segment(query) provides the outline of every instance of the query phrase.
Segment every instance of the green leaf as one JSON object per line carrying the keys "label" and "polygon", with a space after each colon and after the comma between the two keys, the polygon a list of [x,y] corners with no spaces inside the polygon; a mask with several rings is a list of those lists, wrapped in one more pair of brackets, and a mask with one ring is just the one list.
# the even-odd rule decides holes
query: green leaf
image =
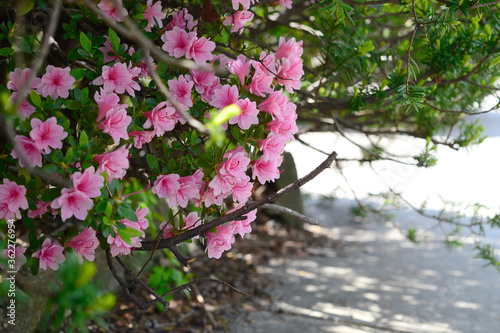
{"label": "green leaf", "polygon": [[105,211],[108,201],[106,200],[101,200],[101,202],[100,200],[98,204],[97,202],[96,209],[96,213],[103,213]]}
{"label": "green leaf", "polygon": [[61,190],[60,188],[50,188],[43,193],[41,197],[41,201],[46,202],[50,202],[60,196]]}
{"label": "green leaf", "polygon": [[71,69],[70,73],[75,79],[77,81],[83,78],[85,70],[84,68],[76,68],[72,70]]}
{"label": "green leaf", "polygon": [[150,167],[155,174],[159,174],[160,172],[160,168],[159,163],[156,158],[156,157],[150,154],[147,154],[147,162]]}
{"label": "green leaf", "polygon": [[127,227],[127,228],[122,229],[118,229],[117,231],[121,238],[126,242],[131,245],[133,245],[131,238],[138,237],[142,235],[142,232],[136,229]]}
{"label": "green leaf", "polygon": [[43,167],[43,171],[48,174],[54,174],[58,172],[60,167],[54,164],[48,164],[44,166]]}
{"label": "green leaf", "polygon": [[108,35],[110,40],[111,46],[112,44],[112,50],[117,53],[120,45],[120,40],[115,31],[110,28],[108,30]]}
{"label": "green leaf", "polygon": [[64,104],[68,109],[73,110],[80,110],[81,108],[81,103],[75,100],[66,100],[65,99]]}
{"label": "green leaf", "polygon": [[14,50],[10,47],[6,47],[4,48],[0,48],[0,56],[8,56],[13,54],[14,52]]}
{"label": "green leaf", "polygon": [[31,90],[30,94],[31,100],[34,105],[38,107],[41,107],[41,99],[37,92],[36,92],[33,90]]}
{"label": "green leaf", "polygon": [[80,134],[79,145],[82,150],[87,150],[88,146],[88,141],[89,143],[88,137],[85,131],[83,129],[82,132]]}
{"label": "green leaf", "polygon": [[113,210],[113,208],[112,204],[108,201],[106,202],[105,215],[110,218],[111,218]]}
{"label": "green leaf", "polygon": [[125,205],[120,205],[117,209],[120,216],[129,220],[133,222],[137,222],[138,220],[137,216],[134,210],[131,208]]}
{"label": "green leaf", "polygon": [[92,47],[92,43],[90,39],[82,32],[80,32],[80,43],[85,51],[89,53],[91,52]]}

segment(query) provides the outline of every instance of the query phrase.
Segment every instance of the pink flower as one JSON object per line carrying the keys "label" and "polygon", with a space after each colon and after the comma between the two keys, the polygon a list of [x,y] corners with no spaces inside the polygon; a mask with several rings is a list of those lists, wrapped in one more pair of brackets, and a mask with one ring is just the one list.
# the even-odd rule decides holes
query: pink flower
{"label": "pink flower", "polygon": [[[26,263],[26,258],[24,255],[26,248],[22,246],[16,246],[13,252],[9,251],[10,249],[11,248],[3,250],[3,257],[6,259],[14,260],[15,262],[16,272],[17,270],[18,272],[22,265]],[[11,270],[13,269],[8,269]]]}
{"label": "pink flower", "polygon": [[196,212],[192,212],[183,218],[184,222],[184,229],[193,229],[200,225],[201,225],[201,219]]}
{"label": "pink flower", "polygon": [[128,116],[126,109],[114,109],[108,111],[105,120],[97,126],[98,129],[102,129],[104,133],[106,133],[110,135],[114,141],[114,144],[117,145],[120,143],[120,138],[127,140],[129,139],[127,128],[132,121],[132,117]]}
{"label": "pink flower", "polygon": [[[42,167],[42,152],[40,148],[36,145],[34,141],[26,137],[21,135],[16,135],[15,139],[18,149],[20,149],[29,165],[34,166]],[[20,159],[15,149],[13,149],[11,155],[15,158],[19,158],[19,164],[22,168],[26,166],[23,159]]]}
{"label": "pink flower", "polygon": [[189,108],[193,106],[193,103],[191,95],[193,86],[194,86],[194,81],[188,81],[184,75],[180,75],[177,80],[168,80],[168,85],[170,90],[172,94],[178,102],[184,105]]}
{"label": "pink flower", "polygon": [[194,178],[190,176],[186,177],[180,177],[178,180],[179,186],[178,190],[174,191],[173,195],[167,197],[169,200],[169,204],[171,207],[179,205],[184,208],[186,208],[189,201],[193,199],[200,199],[200,191],[196,183]]}
{"label": "pink flower", "polygon": [[222,109],[229,105],[234,104],[238,101],[239,95],[238,87],[235,85],[229,86],[231,85],[223,85],[219,88],[214,90],[214,94],[212,99],[209,104],[214,107],[219,108],[217,109]]}
{"label": "pink flower", "polygon": [[46,69],[46,73],[42,77],[42,85],[39,90],[42,96],[46,97],[49,96],[54,100],[60,97],[64,98],[68,98],[69,94],[69,90],[73,90],[73,85],[76,80],[70,74],[70,67],[61,68],[48,65]]}
{"label": "pink flower", "polygon": [[274,79],[274,76],[266,74],[264,71],[259,68],[257,68],[252,78],[251,83],[247,86],[247,90],[253,94],[261,96],[265,96],[265,93],[271,93],[275,90],[271,87]]}
{"label": "pink flower", "polygon": [[134,140],[134,147],[140,149],[142,149],[143,144],[146,144],[152,141],[153,137],[155,136],[155,132],[153,131],[134,131],[128,133],[129,137],[132,137]]}
{"label": "pink flower", "polygon": [[72,180],[75,190],[82,192],[85,195],[90,198],[98,198],[101,194],[101,190],[104,185],[104,177],[98,174],[96,174],[94,166],[91,166],[84,171],[83,174],[80,172],[75,172],[72,176]]}
{"label": "pink flower", "polygon": [[94,98],[99,108],[99,113],[96,121],[99,123],[102,119],[106,117],[106,115],[110,110],[115,109],[125,109],[129,106],[126,104],[119,104],[120,100],[119,96],[114,93],[107,93],[102,87],[100,93],[96,92]]}
{"label": "pink flower", "polygon": [[43,214],[48,212],[48,207],[50,204],[50,202],[36,201],[35,202],[36,206],[36,210],[29,210],[27,215],[31,218],[41,217]]}
{"label": "pink flower", "polygon": [[[14,71],[9,74],[11,81],[7,83],[7,88],[13,90],[17,92],[26,84],[31,73],[31,69],[29,68],[21,69],[17,67]],[[42,80],[35,76],[30,85],[29,89],[27,89],[26,93],[29,93],[31,89],[38,90],[42,85]]]}
{"label": "pink flower", "polygon": [[68,136],[63,127],[57,124],[57,119],[54,117],[52,117],[43,122],[39,119],[35,118],[31,120],[31,125],[32,129],[30,132],[30,136],[33,141],[39,149],[44,151],[45,155],[51,152],[51,148],[58,149],[62,149],[62,140]]}
{"label": "pink flower", "polygon": [[[256,217],[257,210],[253,210],[248,213],[244,215],[245,219],[230,222],[229,226],[230,225],[234,226],[234,229],[233,234],[239,234],[243,238],[246,233],[250,233],[252,229],[250,223],[254,221]],[[237,210],[241,208],[244,204],[243,203],[234,208],[226,213],[230,213]]]}
{"label": "pink flower", "polygon": [[173,226],[170,224],[167,225],[167,224],[166,220],[159,225],[159,230],[162,231],[163,231],[163,237],[164,239],[169,238],[175,236],[175,232]]}
{"label": "pink flower", "polygon": [[117,232],[115,237],[114,238],[111,234],[107,236],[107,241],[109,245],[110,243],[110,252],[113,257],[114,257],[120,254],[123,255],[129,255],[131,252],[131,248],[134,247],[140,247],[141,243],[140,239],[139,237],[135,237],[131,238],[132,245],[131,245],[123,240]]}
{"label": "pink flower", "polygon": [[144,113],[144,115],[147,119],[143,126],[146,129],[153,127],[154,131],[153,133],[160,137],[167,131],[173,130],[176,124],[176,117],[175,119],[176,110],[171,104],[170,102],[160,102],[153,110],[148,112]]}
{"label": "pink flower", "polygon": [[301,86],[301,77],[304,75],[302,59],[300,57],[292,56],[293,57],[281,59],[281,64],[278,69],[277,77],[277,81],[280,85],[284,86],[287,91],[291,93],[295,90],[299,90]]}
{"label": "pink flower", "polygon": [[105,153],[98,155],[94,156],[94,161],[99,162],[99,167],[97,171],[99,174],[106,171],[108,176],[108,182],[115,178],[120,179],[124,177],[129,166],[129,162],[128,158],[129,152],[128,148],[126,146],[122,146],[111,153]]}
{"label": "pink flower", "polygon": [[155,19],[158,24],[158,27],[162,29],[163,25],[162,21],[166,16],[162,11],[161,1],[158,1],[153,4],[152,5],[152,0],[148,0],[146,8],[144,14],[144,19],[148,20],[148,25],[143,29],[151,32],[151,28],[156,24]]}
{"label": "pink flower", "polygon": [[287,141],[294,139],[294,134],[298,133],[298,128],[296,124],[297,115],[296,112],[296,105],[290,102],[286,104],[284,108],[281,111],[281,119],[277,117],[273,120],[268,123],[267,129],[273,133],[287,137]]}
{"label": "pink flower", "polygon": [[52,202],[51,207],[55,209],[61,208],[61,217],[63,221],[65,221],[73,216],[80,220],[85,220],[87,216],[88,211],[93,208],[93,201],[86,195],[84,193],[74,189],[63,188],[61,192],[61,196],[57,198]]}
{"label": "pink flower", "polygon": [[220,206],[223,204],[223,200],[228,196],[229,196],[230,192],[223,195],[222,194],[216,195],[214,194],[214,190],[212,187],[208,187],[207,190],[203,196],[203,199],[206,207],[208,207],[214,204],[218,206]]}
{"label": "pink flower", "polygon": [[245,203],[248,199],[251,196],[253,187],[253,183],[250,182],[250,177],[247,176],[240,181],[234,184],[235,185],[231,188],[231,192],[234,200],[241,203]]}
{"label": "pink flower", "polygon": [[239,55],[236,60],[230,60],[228,64],[228,68],[230,72],[238,77],[241,85],[244,85],[246,77],[249,75],[250,71],[251,63],[252,65],[251,61],[247,61],[245,55]]}
{"label": "pink flower", "polygon": [[282,7],[282,11],[284,11],[288,9],[291,9],[292,7],[292,1],[294,0],[278,0],[278,5],[279,3]]}
{"label": "pink flower", "polygon": [[149,227],[149,222],[146,217],[149,211],[149,208],[147,207],[142,208],[142,210],[139,206],[135,211],[136,215],[137,215],[138,221],[136,222],[130,222],[131,226],[133,224],[135,229],[142,231],[142,232]]}
{"label": "pink flower", "polygon": [[281,88],[279,91],[275,91],[270,94],[264,102],[260,103],[258,106],[261,111],[265,111],[278,118],[281,119],[283,118],[282,114],[282,110],[288,102],[288,98],[283,94],[283,90]]}
{"label": "pink flower", "polygon": [[224,19],[223,24],[225,26],[232,26],[231,28],[231,32],[235,32],[239,31],[239,34],[241,34],[245,25],[253,20],[254,15],[253,13],[249,11],[244,10],[242,11],[238,11],[233,14],[228,16]]}
{"label": "pink flower", "polygon": [[229,225],[220,226],[216,227],[217,231],[216,233],[208,232],[206,233],[207,241],[207,245],[206,250],[209,258],[214,258],[219,259],[224,251],[230,250],[232,244],[235,240],[234,234],[235,226],[228,224]]}
{"label": "pink flower", "polygon": [[154,181],[152,192],[157,195],[161,198],[170,198],[174,197],[176,193],[180,188],[180,184],[179,182],[180,176],[176,174],[170,174],[166,175],[161,175]]}
{"label": "pink flower", "polygon": [[96,231],[91,228],[92,227],[88,227],[78,235],[72,238],[66,245],[74,249],[78,257],[79,263],[82,264],[83,262],[83,257],[90,261],[94,261],[95,257],[95,249],[99,246],[99,241],[96,235]]}
{"label": "pink flower", "polygon": [[[103,54],[104,56],[104,62],[106,63],[112,61],[116,61],[118,58],[118,54],[112,49],[112,45],[108,36],[105,36],[106,40],[99,49]],[[120,39],[117,40],[120,41]],[[111,53],[112,55],[109,54]]]}
{"label": "pink flower", "polygon": [[132,96],[135,96],[135,90],[140,90],[139,84],[133,80],[134,76],[126,65],[122,63],[116,63],[111,67],[107,66],[103,66],[102,71],[102,75],[96,78],[93,82],[94,85],[103,85],[104,92],[114,92],[120,94],[122,94],[126,92]]}
{"label": "pink flower", "polygon": [[23,185],[19,185],[5,178],[4,177],[3,184],[0,184],[0,205],[3,207],[0,211],[0,218],[10,219],[14,217],[18,219],[21,218],[20,209],[24,210],[28,209],[28,202],[26,196],[26,189]]}
{"label": "pink flower", "polygon": [[194,83],[195,90],[200,94],[204,94],[207,90],[207,89],[211,87],[215,81],[218,81],[218,77],[213,72],[209,72],[205,71],[192,69],[191,71],[191,75],[186,75],[186,77],[189,81],[193,81]]}
{"label": "pink flower", "polygon": [[259,111],[256,106],[256,103],[250,100],[248,97],[242,100],[238,100],[235,104],[239,106],[241,110],[241,114],[230,118],[229,120],[229,124],[237,124],[241,129],[245,130],[250,129],[251,125],[259,123],[258,115]]}
{"label": "pink flower", "polygon": [[279,178],[280,174],[279,167],[283,161],[283,157],[281,155],[278,159],[267,160],[263,157],[261,157],[255,161],[252,167],[252,180],[257,178],[260,183],[263,184],[268,181],[273,181]]}
{"label": "pink flower", "polygon": [[[106,15],[115,20],[118,22],[122,22],[123,21],[123,17],[127,16],[128,14],[127,10],[123,7],[122,0],[101,0],[101,2],[97,5]],[[115,8],[115,1],[117,6]]]}
{"label": "pink flower", "polygon": [[213,59],[212,53],[215,49],[216,46],[214,42],[209,40],[204,37],[199,38],[193,38],[190,46],[187,51],[185,55],[186,59],[192,59],[198,63],[204,63]]}
{"label": "pink flower", "polygon": [[263,158],[268,160],[271,159],[277,159],[283,152],[287,141],[287,137],[279,135],[272,133],[270,133],[266,139],[257,141],[259,145],[259,147],[263,153]]}
{"label": "pink flower", "polygon": [[256,2],[258,2],[258,0],[232,0],[233,9],[235,10],[235,11],[239,9],[239,5],[241,4],[244,10],[246,10],[250,8],[250,5]]}
{"label": "pink flower", "polygon": [[171,30],[166,32],[161,36],[161,40],[165,43],[162,47],[163,50],[169,53],[169,55],[178,58],[185,56],[191,47],[194,39],[196,38],[196,32],[191,32],[187,33],[185,30],[176,26]]}
{"label": "pink flower", "polygon": [[42,245],[41,249],[33,253],[32,257],[39,259],[40,269],[45,270],[49,267],[54,271],[58,270],[58,265],[65,261],[65,257],[63,254],[64,248],[56,241],[52,243],[50,239],[46,238]]}
{"label": "pink flower", "polygon": [[291,38],[290,40],[286,41],[284,37],[280,37],[278,50],[275,54],[276,59],[295,57],[301,57],[303,53],[303,43],[302,41],[298,42],[296,42],[295,38]]}
{"label": "pink flower", "polygon": [[173,30],[175,26],[176,27],[183,29],[191,30],[197,25],[197,21],[193,21],[193,15],[189,14],[186,8],[184,8],[179,11],[178,9],[175,9],[173,14],[172,19],[167,25],[167,30]]}
{"label": "pink flower", "polygon": [[[33,114],[36,110],[36,108],[29,103],[26,99],[27,98],[23,98],[17,109],[18,112],[22,120],[29,118],[31,114]],[[14,92],[11,94],[10,101],[14,104],[18,97],[18,92]]]}

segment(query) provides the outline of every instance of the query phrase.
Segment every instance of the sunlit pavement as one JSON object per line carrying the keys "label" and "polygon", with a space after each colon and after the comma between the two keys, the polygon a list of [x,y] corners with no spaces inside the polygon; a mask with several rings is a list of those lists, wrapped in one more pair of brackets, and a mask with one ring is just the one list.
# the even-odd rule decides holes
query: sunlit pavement
{"label": "sunlit pavement", "polygon": [[[337,332],[341,333],[362,332],[434,332],[493,333],[500,332],[500,272],[490,267],[483,268],[485,262],[474,257],[471,238],[464,237],[465,248],[449,251],[442,242],[443,236],[440,228],[433,228],[435,221],[425,218],[407,207],[397,212],[391,222],[373,217],[358,223],[348,210],[355,204],[352,193],[342,177],[333,170],[328,170],[303,188],[304,192],[313,196],[307,201],[306,212],[320,222],[321,227],[312,227],[313,231],[327,235],[332,239],[346,243],[342,250],[329,248],[311,249],[309,257],[276,259],[268,267],[259,267],[260,271],[279,281],[270,291],[273,301],[269,311],[255,312],[234,327],[236,332]],[[489,137],[482,145],[458,152],[441,147],[438,153],[439,165],[430,169],[414,169],[388,162],[379,162],[374,166],[379,176],[369,168],[351,164],[344,165],[344,173],[359,198],[366,199],[368,193],[385,190],[384,184],[389,184],[393,189],[404,192],[405,198],[417,206],[426,199],[432,214],[443,208],[443,200],[459,201],[465,204],[481,203],[492,208],[484,213],[496,214],[500,207],[500,157],[498,153],[500,141],[500,114],[489,114],[482,117]],[[340,157],[353,157],[354,147],[339,136],[326,134],[306,136],[307,141],[326,152],[337,151]],[[294,142],[289,148],[296,160],[299,177],[310,171],[323,160],[324,156]],[[407,140],[391,141],[391,149],[395,154],[419,152],[422,148]],[[412,226],[427,236],[418,244],[412,243],[402,234]],[[500,232],[489,230],[487,242],[500,248]],[[317,195],[336,196],[334,200],[320,199]],[[350,133],[351,137],[361,139],[354,133]]]}

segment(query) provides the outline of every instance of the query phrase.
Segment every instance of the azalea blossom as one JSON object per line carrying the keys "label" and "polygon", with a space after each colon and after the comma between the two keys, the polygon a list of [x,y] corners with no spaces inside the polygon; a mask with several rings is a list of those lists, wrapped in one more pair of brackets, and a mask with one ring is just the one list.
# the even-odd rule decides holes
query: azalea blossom
{"label": "azalea blossom", "polygon": [[161,1],[158,1],[153,4],[153,0],[148,0],[146,6],[146,8],[144,14],[144,19],[148,21],[148,23],[144,30],[149,31],[151,31],[151,28],[156,24],[155,19],[158,25],[158,28],[162,28],[163,26],[162,20],[165,19],[166,16],[162,11]]}
{"label": "azalea blossom", "polygon": [[128,11],[123,7],[122,0],[101,0],[97,7],[99,7],[106,15],[115,20],[118,22],[122,22],[124,17],[128,15]]}
{"label": "azalea blossom", "polygon": [[47,154],[51,152],[51,148],[58,149],[62,149],[62,140],[66,138],[68,135],[64,130],[62,126],[58,125],[56,117],[52,117],[43,122],[39,119],[35,118],[31,120],[31,125],[32,129],[30,132],[30,136],[33,141],[40,150]]}
{"label": "azalea blossom", "polygon": [[120,63],[115,63],[112,67],[108,66],[102,66],[102,75],[96,78],[92,83],[95,85],[103,85],[103,89],[105,93],[114,92],[118,94],[122,94],[126,92],[132,96],[135,96],[135,91],[140,89],[138,83],[134,81],[134,74],[138,75],[138,73],[132,72],[130,71],[126,64]]}
{"label": "azalea blossom", "polygon": [[173,79],[174,80],[168,80],[168,86],[172,94],[178,102],[184,105],[188,108],[193,106],[193,103],[191,95],[193,86],[194,86],[194,82],[186,79],[185,75],[180,75],[177,80]]}
{"label": "azalea blossom", "polygon": [[181,9],[182,10],[175,9],[173,14],[172,15],[172,19],[167,25],[167,29],[173,31],[174,27],[178,27],[182,29],[186,29],[191,31],[197,24],[197,21],[192,20],[194,19],[192,15],[187,12],[189,11],[185,8]]}
{"label": "azalea blossom", "polygon": [[239,55],[236,60],[230,60],[228,64],[228,68],[230,72],[238,77],[241,85],[244,85],[246,77],[249,75],[252,63],[249,59],[248,61],[245,55]]}
{"label": "azalea blossom", "polygon": [[[103,36],[107,39],[106,40],[99,49],[103,54],[105,63],[113,61],[116,61],[118,58],[118,54],[114,51],[110,40],[108,36]],[[120,40],[118,37],[118,42],[120,42]]]}
{"label": "azalea blossom", "polygon": [[16,184],[16,183],[4,178],[3,182],[0,186],[0,219],[11,219],[15,217],[17,219],[21,218],[20,209],[24,210],[28,209],[28,202],[26,196],[26,190],[25,186]]}
{"label": "azalea blossom", "polygon": [[258,115],[259,111],[256,106],[256,103],[252,101],[248,98],[242,100],[238,100],[235,104],[240,107],[241,111],[239,115],[234,116],[229,119],[229,124],[238,124],[239,127],[244,130],[248,130],[252,125],[259,123]]}
{"label": "azalea blossom", "polygon": [[177,174],[170,174],[166,175],[161,175],[154,181],[152,192],[157,195],[161,198],[170,198],[174,197],[177,192],[180,188],[180,184],[179,182],[180,176]]}
{"label": "azalea blossom", "polygon": [[116,237],[114,237],[110,234],[107,238],[107,243],[110,244],[110,252],[113,257],[114,257],[120,254],[121,255],[129,255],[131,252],[131,248],[134,247],[140,247],[141,243],[140,238],[138,237],[132,237],[131,239],[132,245],[131,245],[123,240],[118,233],[117,231],[116,233]]}
{"label": "azalea blossom", "polygon": [[98,198],[101,194],[101,190],[104,186],[104,177],[96,173],[94,166],[92,166],[84,170],[83,174],[80,172],[75,172],[72,176],[72,181],[75,189],[81,192],[90,198]]}
{"label": "azalea blossom", "polygon": [[[23,97],[23,98],[17,109],[18,113],[20,114],[20,118],[24,120],[25,119],[29,118],[36,110],[34,106],[29,103],[25,97]],[[10,97],[10,101],[14,104],[17,100],[18,96],[19,96],[17,92],[13,92]]]}
{"label": "azalea blossom", "polygon": [[96,127],[99,129],[103,130],[103,132],[109,134],[113,140],[115,145],[119,144],[121,138],[128,140],[129,138],[127,128],[132,122],[132,117],[128,116],[126,109],[119,109],[115,108],[108,111],[106,115],[106,119]]}
{"label": "azalea blossom", "polygon": [[260,183],[264,184],[268,181],[273,181],[279,178],[280,174],[279,167],[283,161],[283,157],[281,156],[275,159],[267,160],[263,157],[261,157],[254,162],[252,166],[252,180],[257,178]]}
{"label": "azalea blossom", "polygon": [[217,231],[216,233],[210,232],[206,232],[207,242],[206,250],[209,258],[214,258],[219,259],[224,251],[231,249],[231,245],[235,240],[234,234],[235,226],[230,224],[222,226],[216,227]]}
{"label": "azalea blossom", "polygon": [[284,152],[284,149],[287,141],[287,137],[272,133],[270,133],[266,139],[257,141],[259,145],[259,147],[263,153],[263,158],[268,160],[271,159],[275,159]]}
{"label": "azalea blossom", "polygon": [[[243,238],[246,233],[250,233],[252,229],[250,224],[256,219],[257,210],[255,209],[244,215],[241,216],[246,218],[241,220],[231,221],[230,223],[234,228],[233,234],[238,234]],[[239,209],[245,204],[243,202],[236,207],[235,208],[228,211],[227,214],[228,214]]]}
{"label": "azalea blossom", "polygon": [[247,90],[252,93],[260,96],[264,97],[266,93],[271,93],[275,90],[271,87],[275,76],[266,74],[267,70],[265,71],[257,67],[249,85],[247,85]]}
{"label": "azalea blossom", "polygon": [[215,50],[216,44],[205,37],[199,38],[193,38],[190,45],[185,54],[186,59],[192,59],[198,63],[202,64],[213,59],[212,52]]}
{"label": "azalea blossom", "polygon": [[132,137],[134,140],[134,147],[142,150],[142,146],[152,141],[153,137],[155,136],[155,132],[153,131],[134,131],[128,133],[129,137]]}
{"label": "azalea blossom", "polygon": [[108,112],[113,109],[125,109],[129,106],[126,104],[120,104],[120,97],[114,93],[106,93],[102,87],[99,92],[95,92],[94,99],[97,104],[99,108],[99,113],[96,121],[99,123],[103,118],[105,118]]}
{"label": "azalea blossom", "polygon": [[229,105],[234,104],[238,101],[239,95],[239,91],[237,85],[223,85],[219,88],[214,90],[214,93],[212,99],[209,104],[214,107],[219,108],[217,109],[222,109]]}
{"label": "azalea blossom", "polygon": [[111,182],[113,178],[121,179],[124,177],[129,166],[129,159],[128,161],[129,150],[126,146],[122,146],[111,153],[105,153],[94,156],[94,161],[99,162],[99,167],[97,171],[99,174],[106,171],[108,176],[108,182]]}
{"label": "azalea blossom", "polygon": [[277,59],[286,58],[297,57],[301,57],[303,53],[303,42],[301,41],[297,42],[295,38],[292,37],[292,38],[287,41],[284,37],[280,37],[279,42],[278,51],[274,54]]}
{"label": "azalea blossom", "polygon": [[297,56],[292,56],[288,58],[281,59],[281,64],[278,69],[277,77],[277,81],[280,85],[284,86],[287,91],[291,93],[295,90],[299,90],[301,86],[301,77],[304,75],[302,59]]}
{"label": "azalea blossom", "polygon": [[[22,68],[15,68],[14,71],[10,72],[9,76],[11,80],[7,84],[7,88],[16,91],[14,92],[19,92],[23,86],[25,86],[28,82],[29,77],[31,73],[31,68],[20,69]],[[26,90],[26,93],[29,93],[31,89],[35,90],[39,89],[42,85],[42,80],[35,76],[32,81],[30,85],[29,89]]]}
{"label": "azalea blossom", "polygon": [[174,129],[177,120],[175,116],[177,111],[170,102],[166,101],[160,103],[151,111],[149,111],[143,114],[147,119],[143,126],[146,129],[153,127],[154,131],[152,133],[156,134],[156,136],[161,137],[166,131],[170,131]]}
{"label": "azalea blossom", "polygon": [[284,94],[282,89],[278,90],[279,91],[274,91],[270,94],[268,96],[263,102],[258,105],[259,110],[267,112],[274,116],[275,116],[279,119],[283,119],[282,112],[283,108],[285,107],[288,102],[288,98]]}
{"label": "azalea blossom", "polygon": [[253,20],[254,15],[252,12],[245,10],[241,11],[238,11],[224,18],[223,23],[224,26],[231,26],[231,32],[239,32],[239,34],[241,34],[245,25]]}
{"label": "azalea blossom", "polygon": [[52,202],[35,201],[36,209],[34,210],[28,210],[28,217],[33,218],[40,217],[44,214],[48,212],[48,207],[51,203]]}
{"label": "azalea blossom", "polygon": [[17,144],[17,148],[21,151],[24,158],[19,158],[18,154],[16,150],[17,149],[13,149],[11,155],[15,158],[19,159],[19,164],[22,168],[26,166],[25,161],[31,166],[35,166],[42,167],[42,150],[36,145],[34,141],[22,135],[18,135],[14,138]]}
{"label": "azalea blossom", "polygon": [[74,189],[63,188],[61,192],[61,196],[57,198],[51,203],[51,207],[55,209],[61,209],[61,217],[62,221],[65,221],[73,216],[80,220],[85,220],[87,216],[88,211],[93,208],[93,201],[86,195],[84,193]]}
{"label": "azalea blossom", "polygon": [[80,264],[84,263],[83,262],[83,257],[90,261],[94,261],[95,257],[95,249],[99,246],[99,241],[96,235],[96,231],[90,227],[88,227],[78,235],[72,238],[67,244],[67,246],[74,249],[77,256]]}
{"label": "azalea blossom", "polygon": [[174,26],[172,30],[167,31],[161,36],[161,40],[165,43],[162,47],[163,50],[169,53],[169,55],[178,58],[185,56],[191,47],[194,39],[196,38],[196,32],[187,32],[183,29],[176,26]]}
{"label": "azalea blossom", "polygon": [[69,94],[69,90],[73,90],[73,85],[76,80],[70,74],[70,67],[61,68],[48,65],[46,69],[46,73],[42,77],[42,84],[39,90],[42,96],[46,97],[49,96],[54,100],[59,97],[64,98],[68,98]]}
{"label": "azalea blossom", "polygon": [[233,9],[238,11],[240,3],[244,10],[245,10],[249,9],[251,4],[252,4],[259,1],[257,0],[232,0]]}
{"label": "azalea blossom", "polygon": [[40,259],[39,260],[40,269],[47,270],[47,266],[48,267],[55,271],[59,268],[58,266],[65,261],[65,257],[63,254],[64,249],[58,241],[52,242],[50,239],[46,238],[43,243],[41,249],[32,254],[32,257]]}

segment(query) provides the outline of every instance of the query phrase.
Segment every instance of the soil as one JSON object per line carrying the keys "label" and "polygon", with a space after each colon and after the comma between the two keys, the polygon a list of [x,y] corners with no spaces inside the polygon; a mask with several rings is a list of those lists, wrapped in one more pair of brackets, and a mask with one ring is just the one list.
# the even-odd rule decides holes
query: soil
{"label": "soil", "polygon": [[[160,312],[156,306],[152,306],[142,313],[122,292],[117,292],[118,303],[105,318],[106,328],[100,327],[94,323],[89,326],[90,332],[171,332],[190,333],[213,332],[228,332],[231,322],[245,319],[252,311],[265,310],[272,306],[272,302],[269,290],[277,281],[268,275],[258,273],[257,267],[286,256],[301,257],[308,257],[308,250],[325,247],[342,249],[343,244],[332,244],[332,239],[304,230],[292,229],[271,220],[266,222],[256,221],[253,225],[254,230],[243,239],[238,236],[230,252],[225,252],[220,259],[210,259],[203,253],[199,253],[195,261],[191,263],[190,272],[194,274],[194,279],[208,278],[216,278],[228,283],[247,295],[242,295],[222,284],[211,282],[200,283],[190,291],[190,299],[182,292],[176,294],[170,302],[169,308]],[[147,300],[150,296],[142,289],[136,288],[132,291],[137,298]]]}

